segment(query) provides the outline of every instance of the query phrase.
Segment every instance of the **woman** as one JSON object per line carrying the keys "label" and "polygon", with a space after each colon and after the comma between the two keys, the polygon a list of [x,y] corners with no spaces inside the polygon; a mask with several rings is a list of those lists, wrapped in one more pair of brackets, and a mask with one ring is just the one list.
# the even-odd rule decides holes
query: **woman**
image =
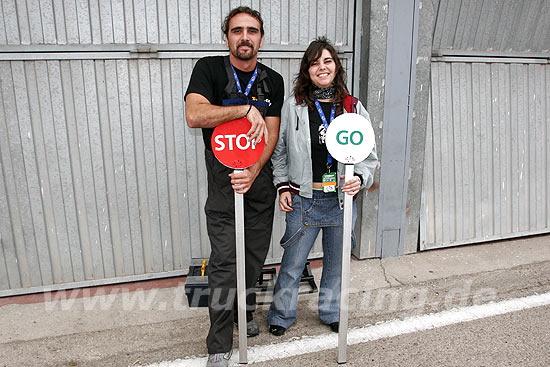
{"label": "woman", "polygon": [[[342,251],[343,195],[357,195],[360,189],[370,187],[377,161],[375,148],[366,160],[355,165],[354,177],[343,184],[343,166],[329,155],[324,141],[326,129],[335,116],[348,112],[355,112],[369,119],[367,112],[360,102],[350,97],[345,82],[345,72],[333,46],[326,38],[322,37],[312,42],[308,47],[301,61],[300,70],[295,82],[293,93],[283,104],[279,137],[272,158],[274,169],[274,182],[278,189],[280,210],[286,213],[286,231],[280,242],[285,251],[274,292],[273,301],[267,317],[270,333],[280,337],[296,319],[297,299],[300,280],[309,253],[320,230],[323,229],[322,243],[324,256],[319,298],[319,314],[321,322],[337,333],[339,324],[340,280]],[[353,223],[355,222],[356,210],[354,201],[353,208]]]}

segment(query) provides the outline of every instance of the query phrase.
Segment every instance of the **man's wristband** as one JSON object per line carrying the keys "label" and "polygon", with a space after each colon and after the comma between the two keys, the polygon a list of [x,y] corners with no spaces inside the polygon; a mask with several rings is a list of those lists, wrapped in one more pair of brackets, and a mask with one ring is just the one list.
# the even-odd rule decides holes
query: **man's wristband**
{"label": "man's wristband", "polygon": [[250,111],[252,107],[252,104],[249,104],[249,108],[247,112],[244,116],[244,117],[248,117],[247,116]]}

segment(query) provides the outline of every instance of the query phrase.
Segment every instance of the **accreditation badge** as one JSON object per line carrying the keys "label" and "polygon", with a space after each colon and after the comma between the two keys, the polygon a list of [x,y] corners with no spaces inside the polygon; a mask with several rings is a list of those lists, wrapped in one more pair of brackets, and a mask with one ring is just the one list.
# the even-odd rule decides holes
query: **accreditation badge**
{"label": "accreditation badge", "polygon": [[326,173],[322,175],[322,184],[323,192],[327,193],[334,192],[336,191],[337,175],[334,171],[330,173]]}

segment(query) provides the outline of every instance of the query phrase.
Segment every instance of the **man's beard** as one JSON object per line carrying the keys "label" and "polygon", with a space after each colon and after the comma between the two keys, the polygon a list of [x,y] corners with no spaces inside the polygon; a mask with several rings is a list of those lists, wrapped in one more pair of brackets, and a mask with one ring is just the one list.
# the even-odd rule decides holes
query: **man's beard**
{"label": "man's beard", "polygon": [[[246,61],[252,59],[256,54],[254,48],[252,44],[247,42],[243,42],[236,47],[234,54],[235,57],[241,60]],[[250,48],[249,49],[248,51],[239,51],[239,47],[244,45]]]}

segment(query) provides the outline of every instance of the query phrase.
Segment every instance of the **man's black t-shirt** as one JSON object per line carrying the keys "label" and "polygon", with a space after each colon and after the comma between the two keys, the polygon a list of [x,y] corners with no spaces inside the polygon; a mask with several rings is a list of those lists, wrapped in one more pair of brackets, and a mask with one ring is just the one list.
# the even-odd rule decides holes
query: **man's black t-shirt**
{"label": "man's black t-shirt", "polygon": [[[224,98],[224,89],[228,82],[228,78],[224,63],[223,56],[213,56],[211,57],[205,57],[198,60],[193,70],[185,97],[191,93],[197,93],[207,98],[210,103],[214,105],[221,106]],[[266,83],[269,91],[265,93],[265,97],[271,104],[265,116],[280,116],[284,97],[284,86],[282,76],[270,68],[260,63],[258,63],[267,73]],[[244,90],[253,74],[253,71],[249,72],[243,72],[235,68],[240,81],[241,88]],[[214,128],[203,128],[203,138],[206,149],[211,150],[211,138]],[[248,97],[257,97],[256,79],[252,87]]]}

